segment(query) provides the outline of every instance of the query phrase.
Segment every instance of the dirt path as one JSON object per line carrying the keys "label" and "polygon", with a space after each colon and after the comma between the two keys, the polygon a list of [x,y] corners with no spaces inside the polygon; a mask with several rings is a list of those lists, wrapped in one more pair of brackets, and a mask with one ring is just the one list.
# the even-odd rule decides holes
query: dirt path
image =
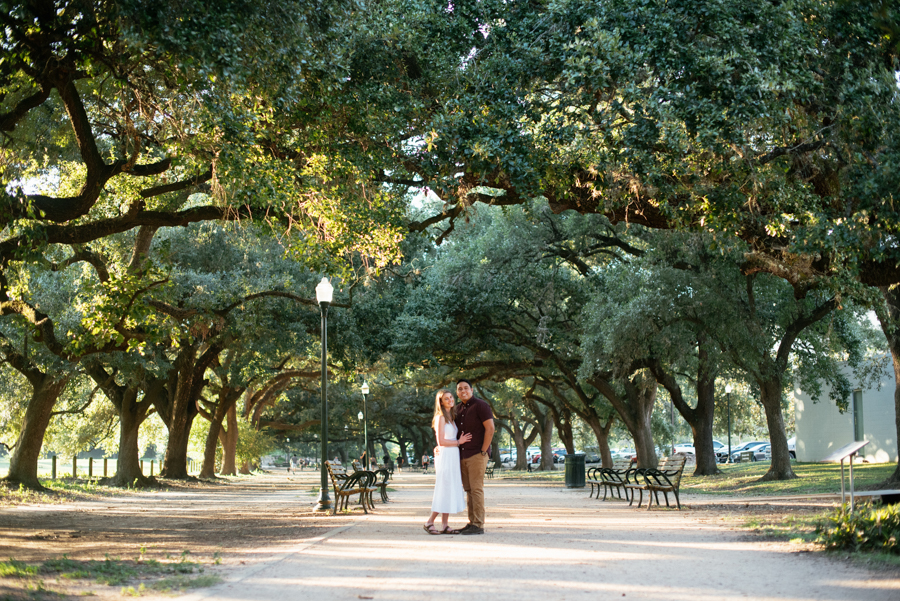
{"label": "dirt path", "polygon": [[[709,511],[637,511],[622,503],[603,503],[587,498],[586,491],[494,481],[488,484],[489,517],[485,536],[428,536],[421,528],[431,499],[431,477],[414,474],[398,476],[390,505],[306,542],[270,561],[230,575],[223,585],[191,595],[188,599],[277,599],[303,592],[303,597],[324,600],[350,599],[437,600],[481,596],[486,587],[492,600],[547,600],[633,597],[644,600],[763,599],[884,600],[900,598],[900,580],[879,578],[829,558],[793,551],[789,545],[748,541],[744,532],[732,530]],[[450,523],[465,524],[462,514]]]}
{"label": "dirt path", "polygon": [[[308,474],[289,480],[282,474],[254,479],[251,484],[211,491],[143,494],[126,499],[105,500],[102,507],[81,508],[82,513],[60,512],[59,519],[90,538],[80,519],[111,519],[112,512],[127,520],[149,513],[172,524],[159,538],[200,543],[208,535],[212,537],[201,549],[226,551],[224,564],[212,568],[224,577],[223,583],[179,598],[185,601],[205,599],[346,599],[437,600],[489,595],[491,601],[625,598],[702,601],[709,599],[894,600],[900,599],[900,579],[876,575],[832,558],[801,552],[789,544],[759,542],[730,527],[722,510],[638,511],[624,504],[590,500],[586,491],[547,485],[494,481],[487,483],[488,519],[485,536],[429,536],[421,529],[430,505],[432,476],[404,472],[392,483],[391,502],[367,516],[314,517],[308,512],[315,499],[308,491],[316,476]],[[46,510],[13,508],[0,511],[0,543],[9,543],[9,533],[26,534],[22,526],[9,528],[8,518]],[[218,533],[214,521],[197,516],[224,515]],[[153,520],[133,524],[142,537]],[[451,524],[463,525],[463,514],[451,517]],[[201,531],[188,535],[191,523]]]}

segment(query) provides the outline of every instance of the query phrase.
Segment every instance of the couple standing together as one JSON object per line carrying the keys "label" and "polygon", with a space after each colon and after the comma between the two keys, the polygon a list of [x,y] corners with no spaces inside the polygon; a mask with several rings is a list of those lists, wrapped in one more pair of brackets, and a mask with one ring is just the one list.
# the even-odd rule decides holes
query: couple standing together
{"label": "couple standing together", "polygon": [[[456,534],[471,535],[484,533],[484,476],[489,458],[494,429],[493,416],[489,405],[483,400],[474,396],[471,384],[468,380],[462,379],[457,382],[457,393],[461,406],[457,408],[453,395],[449,390],[441,389],[436,394],[434,417],[432,424],[436,434],[438,446],[435,450],[435,464],[436,480],[431,515],[424,527],[429,534]],[[468,509],[468,524],[460,530],[450,529],[448,522],[449,514],[458,512]],[[434,522],[439,513],[442,517],[441,530],[435,527]]]}

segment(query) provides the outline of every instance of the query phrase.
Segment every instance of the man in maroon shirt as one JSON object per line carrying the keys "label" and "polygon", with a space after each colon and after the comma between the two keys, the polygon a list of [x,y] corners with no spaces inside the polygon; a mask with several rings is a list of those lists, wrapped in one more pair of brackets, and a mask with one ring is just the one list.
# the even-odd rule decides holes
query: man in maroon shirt
{"label": "man in maroon shirt", "polygon": [[468,518],[469,522],[459,533],[466,535],[483,534],[485,514],[484,501],[484,475],[490,455],[492,438],[495,430],[492,412],[489,405],[483,400],[474,396],[471,384],[468,380],[462,379],[457,382],[457,396],[461,405],[458,409],[455,422],[458,429],[458,437],[467,432],[472,435],[471,440],[459,446],[463,487],[467,494]]}

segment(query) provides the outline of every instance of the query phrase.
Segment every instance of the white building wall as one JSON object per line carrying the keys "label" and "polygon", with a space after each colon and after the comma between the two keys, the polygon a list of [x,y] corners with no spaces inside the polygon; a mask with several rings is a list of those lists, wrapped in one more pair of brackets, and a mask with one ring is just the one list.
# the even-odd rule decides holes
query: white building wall
{"label": "white building wall", "polygon": [[[797,460],[803,462],[818,462],[835,450],[854,441],[852,396],[849,410],[842,414],[829,398],[830,388],[823,386],[822,394],[818,403],[813,403],[812,399],[798,388],[794,389],[796,440],[796,450]],[[892,371],[886,371],[881,380],[881,386],[862,390],[864,439],[870,442],[861,451],[865,460],[873,463],[898,462],[897,432],[895,422],[894,392],[895,384]]]}

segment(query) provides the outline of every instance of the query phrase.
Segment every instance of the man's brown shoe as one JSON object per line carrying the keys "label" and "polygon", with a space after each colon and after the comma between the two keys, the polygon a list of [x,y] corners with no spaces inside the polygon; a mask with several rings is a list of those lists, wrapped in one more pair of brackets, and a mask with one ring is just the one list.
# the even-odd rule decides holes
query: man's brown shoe
{"label": "man's brown shoe", "polygon": [[473,524],[469,523],[467,525],[460,529],[459,530],[460,533],[463,533],[475,527]]}
{"label": "man's brown shoe", "polygon": [[470,524],[471,528],[467,527],[460,531],[460,534],[465,535],[477,535],[484,534],[484,529]]}

